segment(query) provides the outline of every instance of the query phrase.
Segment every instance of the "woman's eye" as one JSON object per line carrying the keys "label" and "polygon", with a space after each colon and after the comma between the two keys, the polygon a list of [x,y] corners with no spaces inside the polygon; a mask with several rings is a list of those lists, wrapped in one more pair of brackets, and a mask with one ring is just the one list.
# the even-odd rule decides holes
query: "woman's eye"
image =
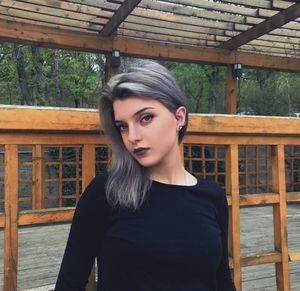
{"label": "woman's eye", "polygon": [[152,120],[153,116],[152,114],[146,114],[148,115],[144,115],[142,118],[142,122],[148,122]]}

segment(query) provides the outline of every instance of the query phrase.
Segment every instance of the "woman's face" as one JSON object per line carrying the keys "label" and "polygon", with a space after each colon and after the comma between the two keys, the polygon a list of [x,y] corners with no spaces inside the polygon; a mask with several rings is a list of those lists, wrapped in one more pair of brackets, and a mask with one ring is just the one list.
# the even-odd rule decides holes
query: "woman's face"
{"label": "woman's face", "polygon": [[129,153],[144,167],[155,167],[172,161],[172,158],[176,158],[178,151],[178,134],[180,127],[184,124],[186,111],[185,107],[179,107],[175,114],[171,112],[160,102],[152,99],[143,99],[135,97],[131,97],[121,100],[117,100],[113,103],[113,107],[116,125],[119,130],[125,146]]}

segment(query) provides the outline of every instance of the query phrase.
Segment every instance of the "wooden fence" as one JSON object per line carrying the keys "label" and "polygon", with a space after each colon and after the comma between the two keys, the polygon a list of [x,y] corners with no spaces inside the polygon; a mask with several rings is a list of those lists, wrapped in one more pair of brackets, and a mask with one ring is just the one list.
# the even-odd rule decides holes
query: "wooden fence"
{"label": "wooden fence", "polygon": [[[230,209],[229,252],[233,278],[238,291],[242,290],[241,268],[254,265],[271,263],[275,264],[277,290],[290,291],[289,261],[300,261],[300,247],[298,252],[290,252],[287,238],[287,203],[300,202],[300,119],[295,118],[255,117],[242,117],[227,115],[195,115],[190,115],[188,132],[181,148],[186,167],[192,171],[214,180],[224,186]],[[21,108],[5,106],[0,108],[0,172],[5,174],[0,178],[0,188],[4,190],[5,195],[0,196],[0,203],[5,212],[0,214],[0,228],[4,228],[4,290],[11,291],[17,290],[18,252],[18,226],[71,221],[74,209],[65,205],[75,205],[82,190],[94,176],[98,172],[106,165],[109,153],[104,136],[100,132],[98,124],[98,113],[93,110],[77,110],[41,108]],[[249,256],[242,256],[240,244],[240,207],[273,205],[274,248],[270,252]],[[64,159],[64,148],[74,148],[74,159]],[[29,194],[23,194],[21,185],[27,185],[30,189]],[[71,178],[64,175],[64,169],[68,169],[74,174]],[[54,161],[47,157],[54,147],[55,157]],[[29,159],[24,158],[24,152],[30,152]],[[49,194],[49,190],[54,184],[56,189]],[[54,168],[56,174],[48,176]],[[64,190],[69,189],[71,184],[73,193]],[[102,154],[97,157],[99,147]],[[29,171],[30,175],[25,174]]]}

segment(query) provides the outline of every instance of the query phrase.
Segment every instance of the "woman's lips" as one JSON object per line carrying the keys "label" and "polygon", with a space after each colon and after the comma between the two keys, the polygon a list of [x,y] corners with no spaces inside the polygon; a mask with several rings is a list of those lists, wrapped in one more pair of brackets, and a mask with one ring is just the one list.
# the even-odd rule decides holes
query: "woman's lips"
{"label": "woman's lips", "polygon": [[133,154],[134,152],[134,155],[138,156],[142,156],[146,154],[146,152],[150,149],[148,148],[141,148],[143,147],[134,149]]}

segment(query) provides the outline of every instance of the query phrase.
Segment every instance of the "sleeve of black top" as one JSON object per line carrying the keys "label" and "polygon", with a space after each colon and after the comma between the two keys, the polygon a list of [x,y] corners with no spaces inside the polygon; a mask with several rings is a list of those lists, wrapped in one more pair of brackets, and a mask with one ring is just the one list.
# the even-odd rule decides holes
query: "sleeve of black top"
{"label": "sleeve of black top", "polygon": [[100,241],[106,227],[107,219],[107,206],[104,187],[105,187],[104,177],[98,176],[92,180],[81,196],[77,205],[74,215],[67,243],[65,251],[60,269],[55,288],[56,291],[84,291],[97,253],[97,247],[99,247]]}
{"label": "sleeve of black top", "polygon": [[219,268],[217,272],[217,281],[218,291],[236,291],[236,290],[232,281],[229,267],[228,252],[228,208],[227,199],[225,194],[221,188],[217,191],[219,192],[218,199],[218,219],[220,226],[222,234],[221,233],[222,239],[222,244],[223,252],[222,257]]}

